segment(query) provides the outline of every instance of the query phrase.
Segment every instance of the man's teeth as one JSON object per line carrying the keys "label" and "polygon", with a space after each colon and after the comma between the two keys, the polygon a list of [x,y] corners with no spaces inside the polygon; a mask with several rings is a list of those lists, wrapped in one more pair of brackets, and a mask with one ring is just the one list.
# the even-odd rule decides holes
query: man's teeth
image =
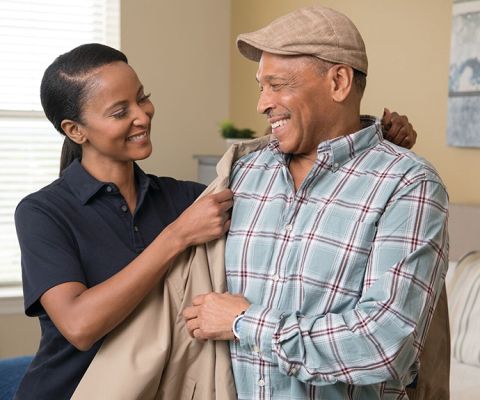
{"label": "man's teeth", "polygon": [[147,133],[145,131],[144,133],[137,135],[131,136],[126,139],[129,141],[138,141],[142,140],[146,137]]}
{"label": "man's teeth", "polygon": [[271,124],[272,129],[275,129],[284,125],[288,122],[288,119],[284,119],[277,121]]}

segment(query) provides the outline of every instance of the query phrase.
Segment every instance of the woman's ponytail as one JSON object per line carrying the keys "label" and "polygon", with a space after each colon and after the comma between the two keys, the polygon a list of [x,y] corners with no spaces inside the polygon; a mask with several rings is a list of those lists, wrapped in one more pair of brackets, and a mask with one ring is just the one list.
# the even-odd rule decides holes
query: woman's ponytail
{"label": "woman's ponytail", "polygon": [[74,142],[66,135],[63,144],[61,153],[60,166],[60,176],[63,175],[64,170],[77,158],[81,161],[82,155],[82,146]]}

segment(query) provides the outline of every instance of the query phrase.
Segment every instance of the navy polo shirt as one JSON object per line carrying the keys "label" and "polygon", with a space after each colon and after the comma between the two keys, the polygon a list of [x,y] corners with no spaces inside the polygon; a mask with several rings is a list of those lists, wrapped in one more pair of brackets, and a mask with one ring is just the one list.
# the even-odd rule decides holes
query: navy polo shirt
{"label": "navy polo shirt", "polygon": [[101,339],[87,352],[80,352],[65,339],[45,312],[39,300],[46,290],[62,283],[75,281],[91,287],[106,280],[126,266],[146,248],[164,228],[176,219],[198,196],[205,188],[201,184],[147,175],[135,164],[135,177],[137,188],[137,207],[133,215],[129,211],[126,201],[113,183],[101,182],[90,176],[77,159],[65,171],[61,177],[48,186],[22,200],[16,209],[15,220],[20,247],[26,315],[39,317],[42,334],[39,349],[20,386],[16,398],[21,400],[26,399],[46,400],[70,398],[84,373],[101,345]]}

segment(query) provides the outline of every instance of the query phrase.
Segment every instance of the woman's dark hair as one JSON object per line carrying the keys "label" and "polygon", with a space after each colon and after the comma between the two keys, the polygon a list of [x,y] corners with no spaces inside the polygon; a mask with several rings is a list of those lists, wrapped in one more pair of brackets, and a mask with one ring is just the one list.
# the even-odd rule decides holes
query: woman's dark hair
{"label": "woman's dark hair", "polygon": [[66,119],[82,122],[82,110],[89,91],[89,80],[92,71],[102,66],[118,61],[128,63],[127,57],[121,52],[108,46],[96,43],[92,43],[79,46],[68,52],[57,57],[51,65],[45,70],[40,87],[40,96],[43,109],[47,117],[54,126],[65,138],[62,150],[60,165],[60,176],[67,166],[76,158],[82,158],[82,148],[66,136],[61,126],[61,122]]}

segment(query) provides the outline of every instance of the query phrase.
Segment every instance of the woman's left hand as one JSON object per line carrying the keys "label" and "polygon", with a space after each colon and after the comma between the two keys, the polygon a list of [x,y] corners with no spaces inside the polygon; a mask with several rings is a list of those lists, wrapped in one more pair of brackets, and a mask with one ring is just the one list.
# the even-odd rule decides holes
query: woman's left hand
{"label": "woman's left hand", "polygon": [[395,144],[408,149],[412,148],[416,142],[417,134],[412,125],[408,120],[407,115],[400,115],[396,112],[390,112],[390,110],[385,107],[383,116],[381,121],[384,138]]}

